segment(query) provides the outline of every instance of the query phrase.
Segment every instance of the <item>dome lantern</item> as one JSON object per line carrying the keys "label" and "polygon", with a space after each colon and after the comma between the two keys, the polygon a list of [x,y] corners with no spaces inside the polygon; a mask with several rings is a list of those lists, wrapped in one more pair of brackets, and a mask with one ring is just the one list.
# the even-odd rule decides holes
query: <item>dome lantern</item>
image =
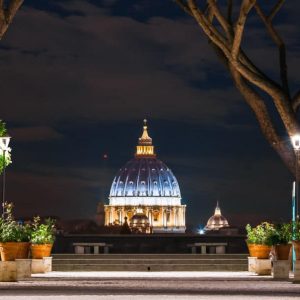
{"label": "dome lantern", "polygon": [[144,119],[144,123],[142,136],[139,139],[137,147],[135,156],[138,157],[154,157],[156,156],[154,152],[154,147],[152,144],[152,138],[149,136],[148,131],[147,121],[148,120]]}

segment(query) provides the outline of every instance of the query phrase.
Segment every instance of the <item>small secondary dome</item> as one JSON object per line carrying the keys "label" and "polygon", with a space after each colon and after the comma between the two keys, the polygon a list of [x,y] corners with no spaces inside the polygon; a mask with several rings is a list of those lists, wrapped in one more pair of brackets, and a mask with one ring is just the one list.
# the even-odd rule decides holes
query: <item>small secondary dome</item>
{"label": "small secondary dome", "polygon": [[209,219],[205,228],[205,230],[218,230],[221,228],[225,227],[229,227],[229,225],[227,219],[223,216],[222,216],[220,207],[219,206],[218,201],[216,206],[214,215],[211,217]]}
{"label": "small secondary dome", "polygon": [[146,216],[141,208],[138,208],[135,215],[131,218],[130,222],[130,226],[132,229],[132,231],[138,233],[138,232],[142,233],[146,233],[149,232],[149,220],[147,216]]}

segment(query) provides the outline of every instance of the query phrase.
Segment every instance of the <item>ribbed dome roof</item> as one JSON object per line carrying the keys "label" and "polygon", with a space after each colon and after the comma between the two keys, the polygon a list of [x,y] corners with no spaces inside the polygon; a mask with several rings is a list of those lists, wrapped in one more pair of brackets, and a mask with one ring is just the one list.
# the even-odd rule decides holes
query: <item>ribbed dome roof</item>
{"label": "ribbed dome roof", "polygon": [[110,197],[131,197],[129,196],[138,197],[181,197],[179,186],[177,180],[171,170],[161,161],[154,156],[150,157],[138,156],[126,163],[124,167],[119,170],[113,181],[110,192]]}

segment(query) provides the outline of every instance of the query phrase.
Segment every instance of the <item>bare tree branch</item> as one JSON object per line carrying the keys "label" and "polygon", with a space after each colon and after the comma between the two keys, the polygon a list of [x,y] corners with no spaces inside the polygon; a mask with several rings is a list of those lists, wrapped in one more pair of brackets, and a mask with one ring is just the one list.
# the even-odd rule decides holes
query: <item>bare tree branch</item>
{"label": "bare tree branch", "polygon": [[294,112],[298,112],[297,111],[300,105],[300,89],[294,96],[292,100],[292,104]]}
{"label": "bare tree branch", "polygon": [[192,16],[192,14],[189,8],[184,2],[183,0],[174,0],[179,6],[181,9],[182,9],[188,14]]}
{"label": "bare tree branch", "polygon": [[195,2],[195,0],[188,0],[188,5],[194,17],[203,30],[210,40],[211,40],[220,48],[226,53],[226,57],[230,55],[230,51],[228,47],[225,39],[213,26],[198,7]]}
{"label": "bare tree branch", "polygon": [[268,21],[272,21],[272,20],[281,8],[285,1],[286,0],[278,0],[278,1],[272,10],[269,16],[268,17]]}
{"label": "bare tree branch", "polygon": [[282,138],[278,134],[271,119],[267,108],[263,100],[259,94],[255,90],[249,86],[241,76],[234,68],[230,67],[230,70],[235,84],[237,88],[243,96],[247,103],[250,107],[254,113],[264,136],[271,146],[283,160],[290,171],[294,174],[295,164],[295,157],[294,153],[290,151],[290,149]]}
{"label": "bare tree branch", "polygon": [[[278,154],[292,172],[295,160],[293,148],[282,139],[276,131],[274,121],[278,121],[277,117],[272,120],[267,109],[266,101],[271,100],[280,117],[286,132],[289,136],[300,132],[300,128],[295,113],[300,105],[300,91],[291,99],[289,90],[286,57],[286,50],[283,40],[272,24],[272,20],[282,7],[284,0],[276,0],[269,17],[263,12],[257,0],[243,0],[239,8],[239,13],[236,21],[232,20],[232,11],[234,11],[234,4],[239,5],[231,0],[227,0],[227,14],[223,15],[217,0],[210,0],[202,1],[208,3],[208,11],[203,12],[197,4],[196,0],[178,0],[182,3],[189,9],[191,15],[202,29],[213,47],[224,64],[228,67],[237,88],[253,111],[264,135],[266,139]],[[280,75],[280,84],[271,79],[254,64],[241,46],[246,22],[250,11],[254,8],[263,22],[267,31],[278,48],[279,55]],[[213,21],[215,17],[216,22]]]}
{"label": "bare tree branch", "polygon": [[267,30],[274,42],[277,46],[279,51],[279,55],[280,75],[281,79],[283,88],[289,97],[290,97],[289,87],[288,82],[287,68],[286,59],[286,52],[285,45],[283,41],[278,33],[274,28],[272,24],[265,15],[262,10],[258,4],[255,4],[255,8],[258,14],[262,20],[267,29]]}
{"label": "bare tree branch", "polygon": [[[262,132],[264,136],[271,146],[277,153],[290,171],[294,174],[295,168],[295,157],[294,152],[290,152],[290,148],[284,139],[280,137],[271,118],[267,108],[261,95],[260,95],[245,81],[237,70],[232,66],[228,62],[228,60],[224,54],[219,48],[212,44],[217,56],[223,64],[230,72],[234,81],[235,85],[244,98],[246,102],[253,111],[258,122]],[[300,96],[300,90],[299,93]]]}
{"label": "bare tree branch", "polygon": [[236,60],[238,56],[240,49],[241,42],[243,34],[244,28],[248,13],[249,13],[254,4],[255,4],[256,0],[243,0],[240,11],[239,17],[237,23],[235,27],[235,35],[232,48],[232,56],[234,60]]}
{"label": "bare tree branch", "polygon": [[232,29],[230,25],[226,19],[224,17],[220,11],[216,4],[216,0],[208,0],[209,7],[211,8],[212,12],[215,16],[218,21],[225,32],[228,39],[231,42],[233,38],[233,34]]}
{"label": "bare tree branch", "polygon": [[25,0],[10,0],[8,3],[7,8],[6,8],[3,0],[0,3],[0,38],[1,40],[3,36],[7,30],[12,21],[16,14],[18,10],[21,6],[24,1]]}
{"label": "bare tree branch", "polygon": [[233,5],[232,0],[228,0],[227,3],[227,20],[230,25],[232,25],[232,13]]}

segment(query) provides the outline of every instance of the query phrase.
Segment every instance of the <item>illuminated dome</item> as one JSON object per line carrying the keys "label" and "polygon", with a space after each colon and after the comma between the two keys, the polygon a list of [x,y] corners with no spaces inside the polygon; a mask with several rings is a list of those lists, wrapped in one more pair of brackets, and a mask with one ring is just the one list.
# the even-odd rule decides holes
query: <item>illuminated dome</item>
{"label": "illuminated dome", "polygon": [[131,197],[129,196],[162,197],[175,197],[180,197],[180,191],[177,180],[170,169],[161,161],[155,158],[140,158],[136,157],[125,164],[124,168],[121,168],[115,177],[111,187],[110,197],[124,196]]}
{"label": "illuminated dome", "polygon": [[217,202],[217,204],[214,215],[211,217],[209,219],[205,228],[205,230],[218,230],[221,228],[225,227],[229,227],[229,225],[227,219],[223,216],[222,216],[220,208],[218,204]]}
{"label": "illuminated dome", "polygon": [[111,205],[180,205],[181,194],[177,180],[171,170],[161,161],[157,159],[154,153],[154,148],[152,144],[152,140],[148,135],[146,123],[145,123],[142,137],[139,140],[135,157],[129,161],[119,170],[114,179],[111,188],[109,197]]}
{"label": "illuminated dome", "polygon": [[181,205],[181,192],[176,178],[172,172],[161,160],[157,159],[152,142],[152,138],[148,134],[147,120],[144,120],[144,123],[142,135],[139,139],[134,158],[128,161],[117,173],[112,183],[109,196],[109,204],[104,206],[105,212],[105,226],[113,226],[116,224],[123,224],[124,217],[128,218],[130,227],[132,233],[184,233],[186,229],[185,222],[185,217],[186,205]]}

